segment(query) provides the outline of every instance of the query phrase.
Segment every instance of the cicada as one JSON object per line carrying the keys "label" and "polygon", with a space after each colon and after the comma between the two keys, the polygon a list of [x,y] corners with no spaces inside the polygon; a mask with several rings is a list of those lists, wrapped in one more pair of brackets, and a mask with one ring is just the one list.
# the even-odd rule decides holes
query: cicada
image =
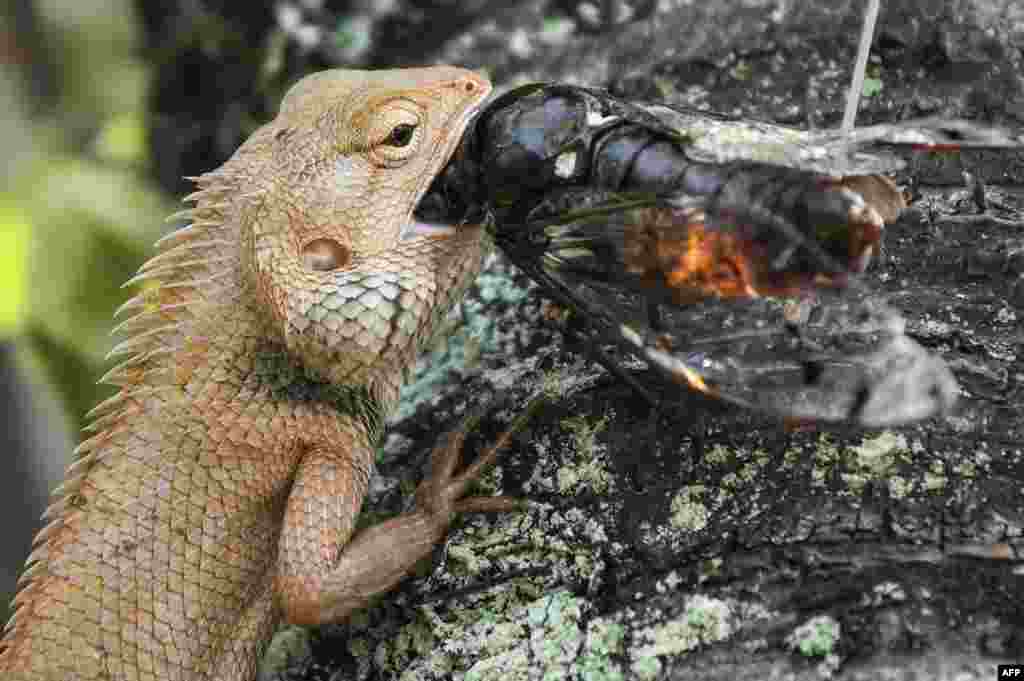
{"label": "cicada", "polygon": [[945,148],[1020,146],[1022,139],[1005,130],[939,119],[860,129],[850,136],[806,131],[663,106],[640,106],[595,89],[555,84],[532,84],[509,91],[483,110],[421,205],[419,217],[428,221],[484,221],[498,247],[549,295],[578,314],[596,344],[617,346],[642,358],[672,381],[734,404],[799,421],[849,422],[870,427],[903,424],[949,411],[955,401],[958,386],[946,365],[907,336],[903,319],[859,279],[882,244],[885,228],[906,206],[902,191],[886,176],[905,162],[885,147]]}

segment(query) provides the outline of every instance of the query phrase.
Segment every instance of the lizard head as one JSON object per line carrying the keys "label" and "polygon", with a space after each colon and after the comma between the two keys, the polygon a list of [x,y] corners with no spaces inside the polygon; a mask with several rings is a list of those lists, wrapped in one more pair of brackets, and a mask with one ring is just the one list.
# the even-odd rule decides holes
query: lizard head
{"label": "lizard head", "polygon": [[236,166],[235,184],[248,195],[240,214],[246,275],[251,277],[260,307],[289,351],[319,378],[332,382],[371,383],[385,373],[401,375],[438,320],[475,273],[482,251],[480,229],[451,230],[444,236],[411,235],[412,211],[455,149],[468,122],[490,91],[489,81],[470,70],[440,67],[377,71],[330,70],[308,76],[289,89],[276,119],[252,136],[229,163]]}

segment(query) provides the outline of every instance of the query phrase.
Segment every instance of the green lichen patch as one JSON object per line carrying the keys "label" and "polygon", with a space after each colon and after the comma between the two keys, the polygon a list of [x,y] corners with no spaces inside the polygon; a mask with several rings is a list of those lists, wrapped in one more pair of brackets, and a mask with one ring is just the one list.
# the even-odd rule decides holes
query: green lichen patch
{"label": "green lichen patch", "polygon": [[715,598],[702,594],[687,596],[679,615],[666,620],[662,620],[645,627],[633,627],[633,645],[629,651],[631,669],[640,679],[656,679],[662,670],[662,661],[665,657],[684,655],[704,646],[727,639],[736,634],[742,626],[767,616],[768,612],[763,607],[730,599]]}
{"label": "green lichen patch", "polygon": [[671,500],[671,509],[670,524],[675,528],[691,532],[699,532],[707,526],[709,519],[710,511],[704,501],[705,489],[704,485],[691,485],[682,488]]}
{"label": "green lichen patch", "polygon": [[625,630],[621,625],[603,618],[585,619],[591,609],[586,600],[561,589],[510,609],[493,620],[483,620],[457,631],[449,630],[443,644],[405,669],[400,678],[404,681],[432,681],[436,679],[454,679],[458,681],[481,681],[499,678],[510,681],[540,681],[583,678],[592,681],[620,681],[625,678],[620,663],[624,648]]}
{"label": "green lichen patch", "polygon": [[633,651],[634,657],[639,658],[672,654],[691,651],[704,644],[722,640],[731,635],[734,617],[729,602],[700,595],[687,599],[682,616],[641,631],[640,635],[644,643]]}
{"label": "green lichen patch", "polygon": [[596,421],[580,416],[563,419],[561,425],[569,434],[572,442],[574,455],[573,459],[560,467],[557,472],[557,488],[560,494],[577,494],[584,491],[589,491],[600,494],[608,492],[612,483],[611,475],[607,467],[605,448],[597,442],[597,435],[606,428],[610,417],[606,415]]}
{"label": "green lichen patch", "polygon": [[833,654],[841,638],[841,624],[829,615],[822,615],[811,618],[796,628],[786,639],[786,645],[795,651],[806,657],[824,657]]}
{"label": "green lichen patch", "polygon": [[[597,675],[591,678],[621,679],[610,660],[623,636],[614,629],[582,627],[583,601],[560,589],[559,585],[596,583],[605,569],[604,557],[621,555],[625,549],[607,539],[603,524],[578,508],[558,509],[536,502],[525,513],[478,517],[453,531],[446,546],[444,569],[433,572],[434,590],[465,594],[443,600],[443,606],[420,605],[412,621],[390,623],[384,609],[349,624],[348,641],[363,640],[364,655],[373,657],[375,667],[403,672],[408,679],[491,678],[497,669],[502,671],[500,678],[562,678],[575,660],[576,669],[587,668]],[[537,675],[532,665],[540,659],[550,676]]]}
{"label": "green lichen patch", "polygon": [[285,626],[276,632],[263,657],[260,662],[261,678],[273,678],[273,674],[282,672],[297,665],[306,660],[312,655],[312,648],[310,642],[310,631],[307,627],[291,626]]}
{"label": "green lichen patch", "polygon": [[[899,480],[897,474],[897,464],[904,460],[904,455],[909,451],[905,435],[885,431],[876,436],[865,438],[859,445],[848,448],[847,465],[848,472],[843,474],[843,478],[850,490],[855,493],[860,493],[868,481],[881,480]],[[894,486],[899,490],[899,482]]]}

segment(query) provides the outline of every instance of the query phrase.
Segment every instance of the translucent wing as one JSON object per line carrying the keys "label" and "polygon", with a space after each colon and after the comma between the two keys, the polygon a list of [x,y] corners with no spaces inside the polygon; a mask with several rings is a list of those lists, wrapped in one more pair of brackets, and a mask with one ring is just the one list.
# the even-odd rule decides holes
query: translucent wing
{"label": "translucent wing", "polygon": [[597,342],[611,342],[640,356],[672,380],[737,405],[797,420],[850,422],[868,426],[897,425],[946,411],[955,402],[956,383],[943,363],[906,336],[901,318],[855,281],[879,241],[880,220],[842,189],[832,199],[850,198],[854,215],[864,215],[865,220],[845,219],[828,224],[811,220],[803,228],[772,213],[735,206],[714,205],[704,197],[677,196],[646,199],[604,197],[585,209],[538,218],[512,229],[506,225],[495,235],[504,251],[551,295],[578,312]]}
{"label": "translucent wing", "polygon": [[651,104],[642,107],[671,129],[685,131],[687,152],[691,160],[719,164],[740,161],[756,161],[827,174],[856,175],[891,173],[903,168],[907,161],[896,152],[901,148],[940,151],[947,150],[1019,148],[1024,144],[1024,132],[960,119],[926,118],[855,128],[850,135],[843,135],[837,130],[808,130],[680,108]]}

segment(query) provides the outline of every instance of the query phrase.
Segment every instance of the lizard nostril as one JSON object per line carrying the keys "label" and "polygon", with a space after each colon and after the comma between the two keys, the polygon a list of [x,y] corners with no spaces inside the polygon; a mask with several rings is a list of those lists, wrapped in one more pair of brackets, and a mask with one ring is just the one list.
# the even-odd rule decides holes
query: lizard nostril
{"label": "lizard nostril", "polygon": [[311,270],[320,271],[330,271],[348,264],[350,257],[350,252],[346,247],[334,240],[325,238],[312,240],[302,248],[302,259],[305,266]]}

